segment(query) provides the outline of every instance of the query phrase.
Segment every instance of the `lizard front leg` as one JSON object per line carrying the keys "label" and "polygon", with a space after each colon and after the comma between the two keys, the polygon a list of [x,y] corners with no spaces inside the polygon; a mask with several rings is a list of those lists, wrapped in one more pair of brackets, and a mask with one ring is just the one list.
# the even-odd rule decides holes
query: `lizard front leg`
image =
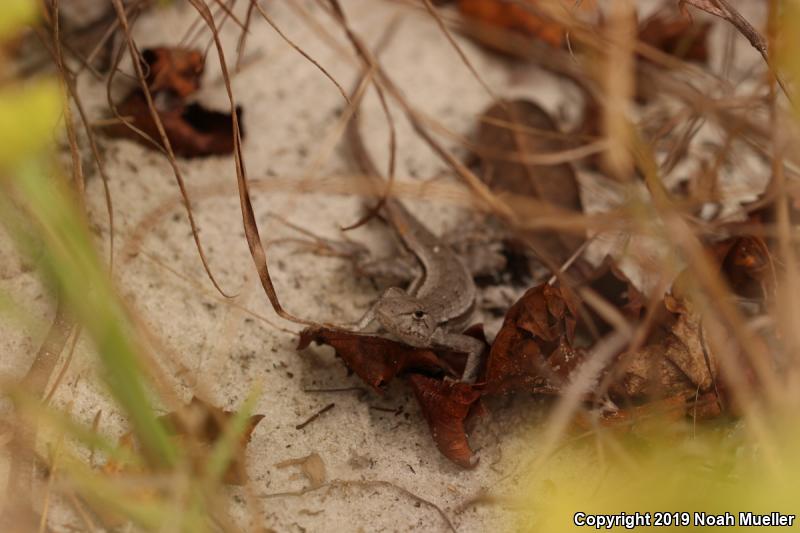
{"label": "lizard front leg", "polygon": [[484,343],[477,339],[463,334],[449,332],[441,328],[437,328],[431,338],[436,347],[443,348],[466,354],[467,358],[460,382],[469,383],[474,383],[477,377],[484,348]]}

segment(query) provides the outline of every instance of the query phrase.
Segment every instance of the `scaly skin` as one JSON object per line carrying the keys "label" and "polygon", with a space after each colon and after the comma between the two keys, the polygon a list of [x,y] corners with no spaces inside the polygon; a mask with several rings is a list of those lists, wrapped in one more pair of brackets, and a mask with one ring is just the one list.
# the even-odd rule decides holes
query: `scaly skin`
{"label": "scaly skin", "polygon": [[[407,290],[394,287],[386,291],[358,324],[359,329],[365,329],[376,319],[386,333],[414,347],[425,348],[446,349],[467,354],[467,359],[461,381],[473,383],[477,375],[483,343],[471,337],[461,334],[462,328],[467,325],[475,306],[476,288],[470,271],[453,250],[432,233],[397,200],[389,197],[383,207],[386,217],[401,239],[404,245],[417,259],[422,267],[422,275],[411,283]],[[376,178],[379,174],[364,146],[360,133],[357,112],[348,126],[348,138],[355,158],[363,173]]]}

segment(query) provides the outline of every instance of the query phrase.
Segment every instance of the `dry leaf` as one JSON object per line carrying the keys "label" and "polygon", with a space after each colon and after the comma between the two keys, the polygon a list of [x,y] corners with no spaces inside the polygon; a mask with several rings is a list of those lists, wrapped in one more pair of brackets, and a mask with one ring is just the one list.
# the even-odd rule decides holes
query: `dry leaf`
{"label": "dry leaf", "polygon": [[[175,154],[184,157],[198,157],[231,154],[234,148],[233,125],[231,114],[208,110],[196,103],[189,103],[185,100],[199,89],[204,66],[202,52],[177,48],[156,48],[143,51],[142,58],[146,65],[146,79],[159,117]],[[161,136],[153,117],[145,95],[141,90],[135,89],[117,107],[118,113],[162,146]],[[152,148],[151,143],[122,123],[117,123],[105,128],[109,135],[132,139]],[[243,137],[245,132],[241,127],[242,110],[238,105],[236,111]]]}
{"label": "dry leaf", "polygon": [[308,328],[301,333],[298,350],[308,347],[311,342],[332,346],[336,350],[336,354],[343,359],[347,367],[375,390],[379,393],[397,375],[410,370],[433,372],[444,372],[456,377],[455,371],[431,349],[413,348],[402,343],[378,336],[337,329],[321,328]]}
{"label": "dry leaf", "polygon": [[[232,122],[230,114],[208,110],[198,104],[191,104],[168,110],[160,111],[159,115],[168,138],[175,154],[182,157],[202,157],[212,155],[224,155],[232,153],[234,146],[232,130]],[[118,111],[138,128],[160,144],[160,134],[152,117],[145,98],[141,92],[135,91],[125,101],[118,105]],[[153,146],[123,124],[116,124],[105,129],[112,136],[129,138],[149,146]],[[237,105],[237,117],[241,120],[241,108]]]}
{"label": "dry leaf", "polygon": [[618,266],[611,257],[607,256],[599,268],[594,272],[590,278],[589,286],[630,320],[635,321],[641,318],[646,304],[644,296]]}
{"label": "dry leaf", "polygon": [[[717,263],[720,271],[735,294],[758,301],[769,297],[775,293],[775,267],[768,246],[762,238],[750,235],[744,235],[723,240],[707,247],[711,259]],[[689,268],[681,272],[673,283],[671,294],[666,300],[668,309],[673,312],[680,312],[692,307],[692,281],[694,274]]]}
{"label": "dry leaf", "polygon": [[521,33],[527,36],[534,37],[554,47],[560,47],[564,39],[565,31],[560,25],[544,17],[537,15],[535,1],[531,0],[525,0],[520,4],[502,0],[458,0],[458,7],[462,14],[485,24]]}
{"label": "dry leaf", "polygon": [[[160,418],[171,430],[175,438],[179,439],[188,449],[195,467],[199,469],[204,468],[208,453],[223,434],[230,419],[234,417],[236,413],[220,409],[194,396],[190,403],[177,412],[170,413]],[[249,419],[241,436],[230,464],[223,477],[225,483],[233,485],[243,485],[246,481],[246,473],[244,468],[245,450],[250,441],[252,433],[264,415],[253,415]]]}
{"label": "dry leaf", "polygon": [[638,39],[643,42],[668,54],[690,61],[706,64],[708,60],[708,33],[712,26],[710,22],[696,23],[691,18],[682,15],[671,9],[662,9],[644,21],[639,28]]}
{"label": "dry leaf", "polygon": [[557,393],[563,381],[581,359],[583,354],[571,346],[576,325],[574,296],[565,289],[547,284],[542,284],[527,291],[508,311],[503,325],[492,346],[488,359],[484,379],[487,394],[497,394],[522,389],[538,393]]}
{"label": "dry leaf", "polygon": [[740,296],[761,299],[767,298],[774,294],[775,284],[775,266],[766,243],[761,237],[753,236],[740,236],[723,241],[716,246],[718,257],[721,257],[721,269],[733,291]]}
{"label": "dry leaf", "polygon": [[[185,450],[197,472],[203,472],[209,452],[223,434],[228,423],[235,413],[223,410],[195,397],[178,411],[169,413],[159,418],[179,445]],[[254,429],[264,417],[263,415],[253,415],[249,419],[241,436],[230,464],[223,477],[223,483],[234,485],[243,485],[246,481],[246,473],[244,469],[244,455]],[[128,467],[110,460],[103,467],[104,473],[115,474],[130,471]],[[127,433],[120,438],[120,445],[131,448],[136,446],[135,439],[132,433]]]}
{"label": "dry leaf", "polygon": [[620,403],[628,403],[632,401],[645,401],[673,396],[692,396],[699,392],[703,393],[711,391],[718,372],[716,359],[705,347],[700,317],[692,313],[681,313],[675,317],[671,324],[655,332],[644,347],[634,353],[625,353],[619,356],[617,366],[612,370],[617,377],[609,390],[614,400]]}
{"label": "dry leaf", "polygon": [[[308,328],[301,333],[298,349],[303,349],[313,342],[330,345],[344,361],[348,368],[379,393],[388,382],[399,374],[406,374],[428,423],[437,446],[447,458],[466,468],[474,465],[464,430],[464,422],[473,404],[481,395],[481,387],[415,373],[420,372],[440,374],[453,378],[461,375],[465,362],[465,355],[444,350],[438,352],[428,349],[412,348],[402,343],[378,336],[326,328]],[[476,326],[464,332],[485,342],[481,326]]]}
{"label": "dry leaf", "polygon": [[464,426],[464,421],[469,414],[473,405],[480,398],[481,393],[477,387],[464,383],[438,380],[417,374],[411,374],[406,378],[411,385],[421,409],[428,423],[434,441],[443,455],[463,468],[473,468],[477,463],[477,459],[470,448]]}
{"label": "dry leaf", "polygon": [[[556,123],[545,110],[532,101],[520,99],[495,103],[482,113],[475,142],[481,152],[475,154],[480,162],[480,177],[494,192],[526,197],[535,197],[547,204],[569,211],[582,212],[582,206],[575,171],[569,162],[553,165],[536,165],[520,162],[527,156],[556,152],[570,147],[569,141],[560,132]],[[583,236],[543,231],[529,234],[535,252],[543,253],[558,264],[563,264],[584,241]]]}
{"label": "dry leaf", "polygon": [[146,81],[152,93],[168,92],[179,98],[184,99],[197,91],[201,84],[205,61],[201,51],[194,49],[186,49],[174,47],[158,47],[142,50],[142,59],[146,74]]}
{"label": "dry leaf", "polygon": [[314,489],[320,487],[325,483],[327,478],[325,464],[320,455],[316,452],[304,457],[293,459],[287,459],[274,465],[278,468],[286,468],[292,466],[300,466],[302,475],[307,478],[310,484],[309,488]]}

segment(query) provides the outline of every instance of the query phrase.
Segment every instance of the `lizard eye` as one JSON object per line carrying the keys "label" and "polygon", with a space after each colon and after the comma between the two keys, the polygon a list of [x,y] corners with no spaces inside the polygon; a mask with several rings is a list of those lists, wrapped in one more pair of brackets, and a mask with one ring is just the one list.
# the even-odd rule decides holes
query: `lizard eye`
{"label": "lizard eye", "polygon": [[413,316],[414,319],[420,320],[424,318],[425,314],[425,312],[420,310],[416,310],[418,311],[414,311]]}

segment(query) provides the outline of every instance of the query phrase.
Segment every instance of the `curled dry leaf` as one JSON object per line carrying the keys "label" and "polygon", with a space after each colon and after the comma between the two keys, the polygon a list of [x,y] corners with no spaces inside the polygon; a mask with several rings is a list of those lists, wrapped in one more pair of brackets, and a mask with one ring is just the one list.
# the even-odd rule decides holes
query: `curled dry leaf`
{"label": "curled dry leaf", "polygon": [[[529,100],[520,99],[493,104],[481,114],[475,143],[480,151],[475,154],[479,161],[481,179],[496,193],[507,193],[512,196],[533,197],[562,210],[581,212],[582,206],[575,172],[571,164],[566,162],[554,165],[535,165],[524,162],[525,158],[538,154],[555,152],[569,148],[569,143],[549,114],[537,104]],[[583,236],[544,231],[532,233],[530,237],[535,252],[542,253],[559,264],[563,264],[584,241]]]}
{"label": "curled dry leaf", "polygon": [[464,427],[464,422],[476,401],[480,398],[481,392],[473,385],[457,382],[440,380],[417,374],[410,374],[407,378],[414,392],[421,409],[428,423],[433,438],[438,448],[443,455],[463,468],[472,468],[478,463],[470,447]]}
{"label": "curled dry leaf", "polygon": [[543,284],[529,290],[509,309],[502,327],[491,348],[484,377],[486,394],[494,394],[523,390],[538,393],[557,393],[561,384],[582,358],[582,353],[572,348],[576,322],[575,297],[566,289]]}
{"label": "curled dry leaf", "polygon": [[400,342],[374,335],[353,332],[339,329],[319,327],[320,328],[308,328],[301,332],[298,350],[308,347],[311,342],[328,345],[334,348],[337,355],[341,357],[347,367],[375,390],[379,393],[397,375],[410,370],[433,372],[445,372],[455,377],[455,370],[450,367],[447,362],[430,349],[410,347]]}
{"label": "curled dry leaf", "polygon": [[163,47],[142,50],[142,59],[146,74],[146,79],[148,86],[153,93],[169,93],[180,99],[184,99],[196,92],[200,87],[205,65],[206,64],[201,50]]}
{"label": "curled dry leaf", "polygon": [[[193,396],[189,404],[174,412],[169,413],[159,418],[182,449],[186,451],[196,472],[202,472],[211,449],[222,436],[230,420],[236,413],[223,410]],[[258,424],[264,417],[263,415],[253,415],[249,419],[240,438],[230,464],[223,477],[224,483],[232,485],[242,485],[247,481],[244,466],[244,454],[253,432]],[[110,474],[123,472],[128,470],[125,466],[110,460],[103,466],[103,471]],[[127,433],[120,438],[120,445],[131,448],[135,447],[136,443],[132,433]]]}
{"label": "curled dry leaf", "polygon": [[[189,158],[232,153],[234,147],[232,133],[231,118],[230,114],[208,110],[197,104],[191,104],[173,109],[158,112],[175,155]],[[159,133],[150,113],[144,95],[134,91],[118,108],[119,113],[127,118],[139,129],[158,142]],[[124,125],[116,125],[109,128],[113,135],[129,138],[142,142],[142,138]],[[241,119],[241,108],[237,106],[237,116]]]}
{"label": "curled dry leaf", "polygon": [[[574,338],[579,327],[576,296],[562,288],[543,284],[530,290],[508,310],[505,321],[492,346],[485,374],[485,394],[495,394],[521,390],[542,394],[558,394],[562,386],[585,357],[584,350],[575,347]],[[640,406],[644,403],[672,399],[683,407],[683,415],[691,408],[691,414],[700,417],[717,416],[719,412],[716,396],[717,361],[706,349],[700,316],[682,309],[671,313],[660,303],[655,315],[653,330],[642,348],[635,351],[621,353],[606,371],[609,395],[620,405]],[[617,266],[609,258],[588,284],[633,322],[642,320],[647,303],[643,296]],[[716,400],[709,406],[706,397],[709,393]],[[594,396],[604,391],[591,391]]]}
{"label": "curled dry leaf", "polygon": [[[711,257],[719,266],[720,273],[724,276],[730,287],[736,295],[758,301],[766,299],[775,294],[775,266],[767,245],[762,238],[751,235],[744,235],[723,240],[708,247]],[[679,312],[692,306],[691,298],[692,290],[691,282],[693,273],[687,268],[674,281],[671,295],[666,299],[667,307],[674,312]]]}
{"label": "curled dry leaf", "polygon": [[[165,423],[172,433],[189,451],[193,463],[197,469],[203,469],[209,452],[223,434],[229,421],[234,417],[236,413],[223,410],[198,398],[193,397],[190,403],[178,411],[160,417],[161,421]],[[239,440],[231,462],[223,477],[225,483],[233,485],[243,485],[247,481],[244,460],[245,450],[257,425],[265,417],[261,415],[253,415],[249,419]]]}
{"label": "curled dry leaf", "polygon": [[[209,110],[196,103],[189,103],[185,100],[199,89],[204,68],[204,59],[201,51],[176,48],[156,48],[142,51],[142,60],[145,64],[146,80],[163,127],[175,154],[185,157],[198,157],[231,154],[234,148],[233,127],[231,114]],[[136,88],[117,107],[118,113],[160,145],[161,137],[144,93]],[[106,130],[112,136],[130,138],[149,146],[153,146],[124,123],[110,125]],[[237,105],[236,113],[241,126],[242,110]]]}
{"label": "curled dry leaf", "polygon": [[507,30],[521,33],[527,36],[536,38],[554,47],[560,47],[564,41],[565,31],[563,27],[539,13],[534,0],[524,0],[518,3],[501,0],[458,0],[458,8],[464,16],[486,25],[498,27]]}
{"label": "curled dry leaf", "polygon": [[717,373],[717,365],[712,353],[705,349],[702,326],[699,316],[692,314],[679,314],[668,327],[658,329],[648,340],[645,346],[635,352],[629,352],[621,354],[612,370],[614,380],[608,391],[612,398],[620,404],[627,404],[674,396],[688,398],[700,393],[711,392]]}
{"label": "curled dry leaf", "polygon": [[[202,475],[205,470],[211,450],[224,433],[228,423],[235,413],[223,410],[195,397],[189,403],[175,412],[159,417],[159,421],[166,427],[172,438],[188,459],[194,472]],[[165,495],[154,485],[147,482],[152,476],[152,472],[135,469],[129,465],[110,459],[100,468],[104,474],[110,476],[124,476],[131,479],[130,490],[126,492],[126,496],[142,504],[162,500]],[[246,448],[250,441],[252,433],[264,415],[253,415],[249,419],[221,481],[230,485],[243,485],[248,481],[244,463]],[[102,500],[90,500],[86,501],[106,528],[116,528],[128,522],[128,518],[112,509]],[[136,449],[137,443],[133,433],[128,432],[120,437],[118,446],[132,450]]]}
{"label": "curled dry leaf", "polygon": [[[473,404],[481,395],[481,387],[433,377],[429,374],[438,374],[453,378],[461,375],[465,361],[463,355],[448,351],[437,352],[427,349],[410,347],[402,343],[378,336],[329,328],[308,328],[301,333],[298,349],[304,349],[313,342],[332,346],[348,367],[352,371],[379,393],[388,382],[399,374],[406,374],[428,423],[437,446],[447,458],[464,467],[474,466],[463,423]],[[464,333],[485,342],[481,326],[475,326]],[[415,372],[423,372],[430,375],[423,375]]]}
{"label": "curled dry leaf", "polygon": [[[621,354],[613,371],[616,378],[609,391],[617,401],[639,400],[676,396],[691,400],[690,415],[705,418],[720,415],[720,405],[726,405],[724,375],[719,373],[719,362],[705,341],[703,323],[693,299],[693,272],[687,268],[674,281],[671,293],[665,296],[663,303],[665,318],[657,320],[657,325],[642,348],[634,353]],[[774,293],[774,266],[766,244],[759,236],[745,235],[731,238],[707,246],[707,251],[728,283],[734,294],[759,303]],[[752,371],[746,367],[746,377],[752,382]]]}
{"label": "curled dry leaf", "polygon": [[[626,405],[665,400],[674,397],[679,404],[687,398],[711,391],[715,382],[717,371],[716,361],[706,350],[700,316],[677,304],[674,298],[667,294],[663,303],[659,302],[654,312],[650,334],[642,347],[633,352],[628,351],[620,354],[609,369],[611,381],[609,393],[618,404]],[[642,320],[647,303],[642,295],[609,257],[599,272],[604,272],[589,285],[633,322]]]}
{"label": "curled dry leaf", "polygon": [[712,26],[710,22],[697,22],[673,9],[665,8],[658,11],[640,24],[638,35],[639,40],[670,55],[686,60],[707,64],[708,60],[708,33]]}
{"label": "curled dry leaf", "polygon": [[717,256],[721,258],[721,270],[733,291],[740,296],[761,299],[768,299],[775,292],[775,267],[767,245],[762,238],[755,236],[741,236],[727,239],[716,246]]}

